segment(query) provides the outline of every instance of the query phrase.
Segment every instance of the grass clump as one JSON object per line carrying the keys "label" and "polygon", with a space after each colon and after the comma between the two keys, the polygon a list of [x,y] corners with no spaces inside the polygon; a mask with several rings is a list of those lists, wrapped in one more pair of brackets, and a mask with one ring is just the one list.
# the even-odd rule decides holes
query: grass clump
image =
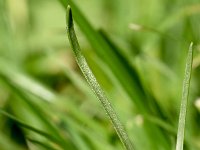
{"label": "grass clump", "polygon": [[[33,0],[28,1],[24,0],[13,1],[1,0],[0,5],[0,136],[0,150],[7,150],[15,149],[20,150],[28,149],[35,150],[44,150],[48,149],[63,150],[123,150],[122,140],[127,149],[132,149],[132,142],[135,150],[169,150],[173,149],[200,150],[200,128],[199,124],[200,116],[200,77],[200,60],[200,33],[199,29],[200,19],[200,6],[198,0],[184,1],[174,0],[172,6],[172,1],[148,0],[104,0],[100,1],[64,0],[45,1]],[[65,16],[68,4],[73,12],[74,26],[77,35],[72,27],[72,16],[68,17],[68,29],[70,42],[66,42],[66,29]],[[108,114],[103,111],[93,92],[99,97]],[[190,46],[189,56],[186,52],[190,41],[194,41],[194,47]],[[184,68],[187,55],[188,56],[186,74],[184,78]],[[81,61],[75,62],[72,46],[75,53]],[[76,35],[81,43],[81,51],[77,40]],[[78,67],[82,68],[86,81]],[[113,120],[114,128],[107,116]],[[192,69],[192,80],[189,81]],[[114,106],[116,113],[112,110],[112,106]],[[117,117],[123,122],[122,126]],[[192,56],[194,61],[192,66]]]}

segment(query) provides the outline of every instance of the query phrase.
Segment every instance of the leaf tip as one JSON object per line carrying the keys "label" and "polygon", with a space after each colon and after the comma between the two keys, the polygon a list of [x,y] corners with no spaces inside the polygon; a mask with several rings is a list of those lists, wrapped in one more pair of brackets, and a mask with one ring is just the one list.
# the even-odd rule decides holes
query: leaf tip
{"label": "leaf tip", "polygon": [[194,48],[193,47],[193,42],[191,42],[190,45],[190,49]]}
{"label": "leaf tip", "polygon": [[73,22],[72,15],[71,6],[69,5],[67,6],[66,17],[66,21],[67,29],[68,29],[73,26]]}
{"label": "leaf tip", "polygon": [[190,55],[191,59],[191,63],[192,65],[193,57],[193,42],[191,42],[189,48],[189,52],[191,56]]}

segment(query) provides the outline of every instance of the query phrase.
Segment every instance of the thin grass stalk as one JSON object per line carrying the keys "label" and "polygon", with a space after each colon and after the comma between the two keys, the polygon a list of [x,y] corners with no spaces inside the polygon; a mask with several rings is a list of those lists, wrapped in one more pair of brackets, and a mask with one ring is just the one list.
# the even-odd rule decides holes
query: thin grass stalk
{"label": "thin grass stalk", "polygon": [[192,70],[193,54],[193,43],[191,43],[189,49],[187,57],[186,65],[185,69],[185,73],[184,77],[183,86],[182,94],[181,105],[179,117],[178,130],[177,135],[176,150],[183,150],[184,138],[185,130],[185,126],[187,110],[187,106],[189,93],[189,89],[191,76]]}
{"label": "thin grass stalk", "polygon": [[72,48],[75,54],[76,60],[82,72],[88,83],[97,97],[101,103],[111,121],[120,139],[124,146],[127,150],[133,150],[133,147],[131,142],[125,130],[118,117],[111,104],[108,100],[106,96],[104,91],[102,89],[99,84],[88,65],[80,49],[80,48],[74,29],[72,14],[72,12],[70,6],[68,6],[67,9],[66,20],[68,37]]}

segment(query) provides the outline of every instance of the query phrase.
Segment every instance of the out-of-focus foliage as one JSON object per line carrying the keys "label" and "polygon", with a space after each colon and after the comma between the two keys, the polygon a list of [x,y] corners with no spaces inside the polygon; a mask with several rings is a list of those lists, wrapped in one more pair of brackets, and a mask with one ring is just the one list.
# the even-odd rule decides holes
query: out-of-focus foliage
{"label": "out-of-focus foliage", "polygon": [[16,0],[0,0],[0,7],[0,126],[0,149],[5,150],[17,149],[22,150],[26,149],[35,150],[47,149],[88,150],[111,150],[123,148],[114,130],[99,103],[87,84],[76,64],[66,35],[65,16],[65,8],[69,3],[73,10],[76,28],[80,45],[95,75],[109,97],[125,127],[136,149],[145,150],[170,150],[175,148],[176,136],[183,78],[187,52],[190,42],[194,41],[194,60],[185,133],[185,149],[192,150],[200,150],[200,89],[200,11],[200,2],[196,0],[185,1],[171,0],[79,0]]}

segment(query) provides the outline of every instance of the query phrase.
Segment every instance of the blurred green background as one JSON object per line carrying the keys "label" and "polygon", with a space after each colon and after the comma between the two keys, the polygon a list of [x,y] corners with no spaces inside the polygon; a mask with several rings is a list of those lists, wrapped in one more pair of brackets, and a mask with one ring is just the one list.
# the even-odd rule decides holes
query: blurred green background
{"label": "blurred green background", "polygon": [[65,8],[69,4],[71,5],[75,21],[75,27],[80,45],[87,60],[95,75],[105,91],[109,99],[114,106],[130,137],[136,150],[168,150],[175,149],[176,136],[184,70],[189,43],[194,41],[194,55],[193,68],[186,125],[185,150],[200,150],[200,39],[200,0],[185,1],[177,0],[41,0],[0,0],[0,130],[0,150],[41,150],[45,149],[62,150],[114,150],[123,148],[112,126],[100,104],[88,86],[77,65],[66,34]]}

